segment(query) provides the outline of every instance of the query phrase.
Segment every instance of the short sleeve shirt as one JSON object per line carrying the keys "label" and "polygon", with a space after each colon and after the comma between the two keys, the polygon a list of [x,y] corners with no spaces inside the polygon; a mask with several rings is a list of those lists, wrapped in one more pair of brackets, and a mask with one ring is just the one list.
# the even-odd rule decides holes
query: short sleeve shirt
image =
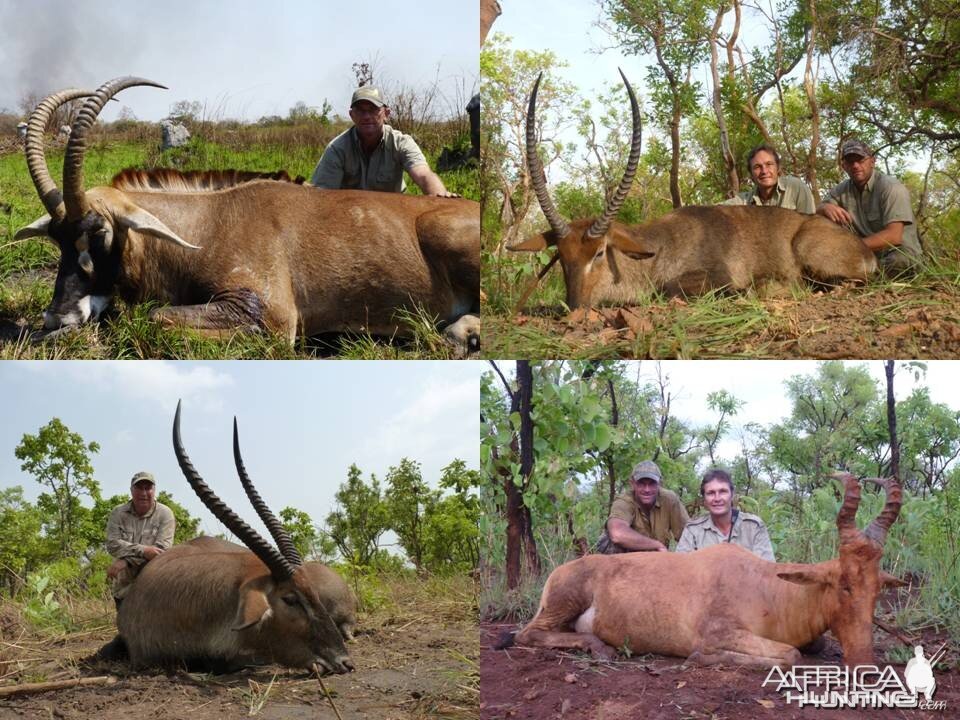
{"label": "short sleeve shirt", "polygon": [[862,192],[849,178],[830,190],[823,202],[836,204],[848,211],[853,218],[854,229],[860,237],[866,237],[881,231],[892,222],[904,222],[904,227],[900,251],[918,259],[922,255],[918,237],[909,192],[904,185],[894,178],[875,169]]}
{"label": "short sleeve shirt", "polygon": [[355,127],[349,129],[332,140],[325,150],[311,178],[311,185],[327,189],[354,189],[390,192],[404,192],[403,172],[427,163],[424,155],[412,137],[385,125],[381,142],[368,157],[363,151]]}
{"label": "short sleeve shirt", "polygon": [[741,192],[736,196],[723,202],[726,205],[764,205],[792,209],[805,214],[814,214],[816,209],[812,192],[802,179],[792,176],[781,176],[778,181],[776,188],[769,199],[765,201],[760,197],[758,188]]}
{"label": "short sleeve shirt", "polygon": [[[730,537],[730,542],[741,546],[767,561],[776,562],[768,532],[763,522],[758,516],[740,511],[734,523]],[[728,538],[713,523],[711,518],[708,514],[690,521],[684,530],[676,549],[677,552],[689,552],[726,542]]]}
{"label": "short sleeve shirt", "polygon": [[642,535],[652,538],[667,546],[671,535],[676,541],[680,538],[689,517],[683,504],[675,493],[661,487],[658,497],[648,516],[640,508],[634,498],[632,490],[628,490],[617,497],[612,505],[608,519],[620,519],[630,524],[631,528]]}

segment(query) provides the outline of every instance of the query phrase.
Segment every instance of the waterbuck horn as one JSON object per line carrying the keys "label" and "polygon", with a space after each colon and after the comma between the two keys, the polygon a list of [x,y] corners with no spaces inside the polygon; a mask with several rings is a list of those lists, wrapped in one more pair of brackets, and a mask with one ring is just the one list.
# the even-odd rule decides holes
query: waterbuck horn
{"label": "waterbuck horn", "polygon": [[902,502],[901,488],[894,477],[885,479],[869,479],[868,481],[882,486],[885,491],[886,500],[885,505],[878,517],[871,521],[864,533],[867,537],[882,546],[884,545],[888,531],[899,515]]}
{"label": "waterbuck horn", "polygon": [[181,469],[188,482],[203,504],[267,566],[275,580],[283,581],[294,575],[295,569],[285,557],[229,508],[205,483],[193,466],[182,445],[180,434],[180,421],[181,403],[178,401],[173,428],[173,443],[176,456]]}
{"label": "waterbuck horn", "polygon": [[639,107],[634,91],[622,70],[618,68],[629,95],[631,105],[633,130],[630,150],[624,174],[616,191],[611,197],[603,214],[595,220],[585,234],[586,238],[597,239],[604,235],[626,198],[634,179],[640,156],[641,148],[642,124]]}
{"label": "waterbuck horn", "polygon": [[95,91],[85,103],[73,125],[65,153],[63,193],[68,218],[72,221],[77,221],[86,215],[90,208],[84,191],[83,160],[86,147],[86,134],[107,101],[123,89],[135,86],[149,86],[167,89],[163,85],[147,79],[127,76],[110,80]]}
{"label": "waterbuck horn", "polygon": [[530,175],[532,185],[541,207],[553,231],[555,240],[560,240],[569,233],[569,227],[557,210],[550,196],[547,188],[544,168],[537,151],[535,108],[539,85],[544,73],[540,73],[532,90],[529,100],[526,127],[526,150],[528,171]]}
{"label": "waterbuck horn", "polygon": [[297,566],[302,565],[303,561],[289,535],[278,519],[273,513],[259,494],[245,470],[240,451],[237,420],[235,416],[233,434],[233,449],[236,468],[244,489],[252,505],[275,541],[280,551],[290,563]]}
{"label": "waterbuck horn", "polygon": [[28,169],[41,201],[54,222],[63,220],[66,214],[62,195],[51,176],[46,163],[44,149],[44,132],[51,116],[58,107],[75,99],[92,95],[90,91],[71,88],[49,95],[40,102],[29,118],[25,142],[25,152]]}
{"label": "waterbuck horn", "polygon": [[859,482],[851,473],[833,473],[832,477],[839,480],[843,483],[845,490],[843,502],[837,516],[836,522],[840,537],[840,544],[842,545],[859,537],[859,533],[855,521],[855,516],[861,500],[861,492]]}

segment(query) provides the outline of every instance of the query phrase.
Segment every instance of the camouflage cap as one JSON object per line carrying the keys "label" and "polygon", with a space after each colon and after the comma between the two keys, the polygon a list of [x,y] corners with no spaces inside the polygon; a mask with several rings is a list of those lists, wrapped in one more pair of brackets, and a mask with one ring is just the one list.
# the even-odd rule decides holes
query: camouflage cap
{"label": "camouflage cap", "polygon": [[853,155],[861,157],[872,157],[873,153],[868,145],[856,139],[849,139],[844,142],[841,148],[841,157],[845,157],[849,155]]}
{"label": "camouflage cap", "polygon": [[658,466],[652,461],[647,460],[641,462],[634,466],[630,476],[630,480],[651,479],[661,483],[661,473]]}
{"label": "camouflage cap", "polygon": [[142,471],[137,473],[132,477],[130,485],[132,489],[138,482],[148,482],[154,485],[156,485],[154,477],[150,472]]}
{"label": "camouflage cap", "polygon": [[378,107],[384,107],[386,104],[378,88],[371,86],[363,86],[354,91],[352,97],[350,106],[351,108],[357,103],[361,101],[367,101],[372,103]]}

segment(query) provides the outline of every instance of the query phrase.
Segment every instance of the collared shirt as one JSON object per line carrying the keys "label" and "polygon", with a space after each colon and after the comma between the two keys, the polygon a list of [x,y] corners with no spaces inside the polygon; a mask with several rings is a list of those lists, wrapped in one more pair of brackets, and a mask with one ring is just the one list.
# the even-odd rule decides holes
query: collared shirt
{"label": "collared shirt", "polygon": [[142,516],[136,515],[132,501],[119,506],[112,511],[107,526],[106,548],[109,554],[115,558],[125,560],[127,566],[111,583],[112,594],[116,598],[123,598],[141,568],[147,561],[143,554],[145,546],[154,546],[167,550],[173,545],[175,530],[175,518],[169,507],[156,501],[152,509]]}
{"label": "collared shirt", "polygon": [[726,205],[756,205],[775,206],[787,209],[793,209],[805,214],[814,214],[816,209],[812,192],[802,179],[792,176],[783,176],[778,179],[777,185],[768,200],[764,201],[760,196],[758,187],[738,193],[736,196],[720,203]]}
{"label": "collared shirt", "polygon": [[829,190],[824,202],[838,205],[848,211],[853,218],[854,229],[860,237],[867,237],[882,230],[892,222],[904,222],[901,246],[879,251],[881,255],[892,253],[901,253],[913,260],[919,259],[922,254],[918,238],[909,192],[904,185],[894,178],[875,169],[861,192],[849,178]]}
{"label": "collared shirt", "polygon": [[630,524],[631,528],[642,535],[652,538],[667,546],[672,535],[675,540],[679,540],[689,517],[683,504],[675,493],[661,487],[656,501],[648,516],[637,504],[632,490],[628,490],[617,497],[612,505],[608,519],[620,519]]}
{"label": "collared shirt", "polygon": [[332,140],[325,150],[311,178],[311,185],[327,189],[355,189],[391,192],[404,192],[403,171],[426,164],[426,159],[413,138],[384,124],[382,140],[369,156],[363,151],[355,126],[349,129]]}
{"label": "collared shirt", "polygon": [[[729,542],[742,546],[763,559],[775,562],[775,558],[768,532],[762,520],[756,515],[739,511],[733,525]],[[691,521],[687,524],[676,548],[676,552],[690,552],[727,541],[727,536],[715,526],[710,515],[706,514]]]}

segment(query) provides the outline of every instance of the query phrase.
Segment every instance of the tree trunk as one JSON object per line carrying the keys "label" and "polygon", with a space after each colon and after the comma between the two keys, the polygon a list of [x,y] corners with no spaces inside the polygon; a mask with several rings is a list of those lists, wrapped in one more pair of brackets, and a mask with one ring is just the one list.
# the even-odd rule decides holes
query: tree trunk
{"label": "tree trunk", "polygon": [[817,15],[816,0],[810,0],[809,8],[811,21],[810,32],[807,48],[807,57],[804,75],[804,85],[811,114],[811,136],[806,165],[806,175],[814,197],[819,197],[816,164],[816,160],[820,136],[820,118],[819,109],[816,97],[816,86],[813,60],[816,48],[817,32]]}
{"label": "tree trunk", "polygon": [[[520,419],[520,466],[524,489],[528,486],[534,466],[533,441],[533,423],[531,415],[533,400],[533,380],[530,362],[525,360],[517,360],[518,396]],[[523,515],[522,538],[524,544],[527,569],[534,574],[539,575],[541,567],[532,528],[532,518],[528,507],[522,506]]]}
{"label": "tree trunk", "polygon": [[739,180],[735,161],[731,147],[726,122],[723,111],[720,76],[718,66],[719,61],[718,44],[718,37],[721,24],[726,12],[726,6],[721,6],[717,11],[716,17],[709,38],[711,56],[710,67],[713,85],[712,99],[714,112],[717,119],[721,147],[728,180],[727,197],[734,197],[739,191]]}
{"label": "tree trunk", "polygon": [[900,448],[897,433],[896,406],[894,392],[894,360],[887,360],[884,364],[886,377],[887,395],[887,417],[891,451],[890,468],[890,475],[900,483]]}

